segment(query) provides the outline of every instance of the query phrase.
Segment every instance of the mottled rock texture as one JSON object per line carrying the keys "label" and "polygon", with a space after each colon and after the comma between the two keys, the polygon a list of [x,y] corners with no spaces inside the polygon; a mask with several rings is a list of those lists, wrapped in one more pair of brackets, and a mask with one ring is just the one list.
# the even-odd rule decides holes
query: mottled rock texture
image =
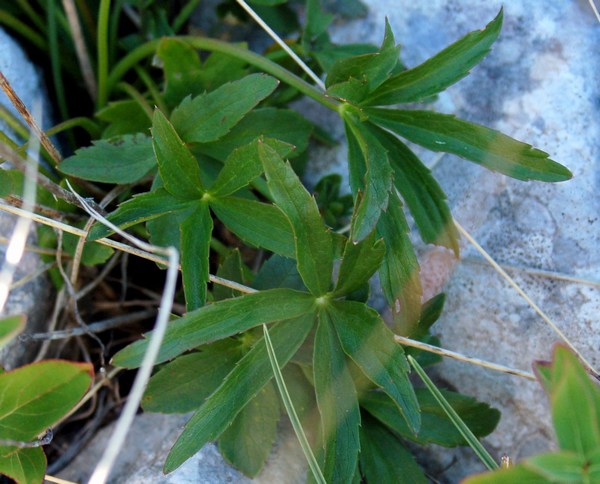
{"label": "mottled rock texture", "polygon": [[[30,62],[24,52],[6,32],[0,29],[0,70],[11,84],[26,106],[31,110],[35,101],[40,99],[44,117],[48,118],[49,114],[47,101],[41,77],[35,67]],[[34,332],[43,330],[48,314],[50,299],[50,288],[48,280],[44,276],[38,277],[11,291],[6,305],[2,314],[26,314],[28,319],[26,332]],[[0,365],[8,369],[14,368],[30,361],[35,355],[36,344],[15,341],[0,352]],[[28,275],[34,273],[41,263],[39,256],[32,252],[26,252],[20,262],[13,281],[17,282]],[[0,236],[8,239],[11,235],[17,218],[0,211]],[[7,108],[20,120],[20,116],[7,97],[0,90],[0,103]],[[0,119],[0,129],[10,136],[15,138],[4,120]],[[3,263],[6,246],[3,242],[0,246],[0,259]]]}

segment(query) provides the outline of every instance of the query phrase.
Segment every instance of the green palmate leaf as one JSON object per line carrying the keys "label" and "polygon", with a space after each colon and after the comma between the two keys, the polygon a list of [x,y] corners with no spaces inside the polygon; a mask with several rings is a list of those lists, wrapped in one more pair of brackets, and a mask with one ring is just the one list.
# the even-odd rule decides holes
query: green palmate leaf
{"label": "green palmate leaf", "polygon": [[318,407],[321,417],[321,439],[324,451],[324,462],[321,466],[326,482],[344,483],[351,482],[356,471],[360,446],[359,437],[360,415],[356,391],[336,332],[327,312],[321,311],[319,315],[319,322],[315,337],[313,363],[314,381]]}
{"label": "green palmate leaf", "polygon": [[213,223],[208,204],[204,202],[198,202],[195,209],[183,222],[181,226],[181,260],[183,284],[187,311],[191,311],[203,306],[206,302],[207,290],[207,284],[209,280],[209,263],[210,243],[212,235]]}
{"label": "green palmate leaf", "polygon": [[338,334],[343,350],[357,365],[370,380],[381,388],[393,399],[413,433],[417,434],[421,424],[419,406],[413,387],[408,378],[409,367],[402,348],[395,343],[393,335],[376,311],[361,303],[350,301],[337,301],[331,303],[327,310]]}
{"label": "green palmate leaf", "polygon": [[566,348],[562,346],[556,346],[551,367],[541,363],[536,364],[538,370],[546,371],[546,376],[541,380],[549,397],[552,410],[552,417],[560,450],[576,452],[584,456],[588,457],[600,448],[600,388],[590,380],[586,372],[575,356]]}
{"label": "green palmate leaf", "polygon": [[4,475],[12,479],[19,484],[26,484],[43,482],[46,469],[47,461],[44,452],[40,447],[36,448],[24,448],[8,447],[0,446],[0,474]]}
{"label": "green palmate leaf", "polygon": [[211,200],[211,208],[219,219],[235,234],[248,244],[255,247],[260,247],[286,257],[295,258],[295,250],[294,237],[289,222],[283,213],[275,206],[261,202],[239,198],[230,197]]}
{"label": "green palmate leaf", "polygon": [[[108,220],[122,229],[153,219],[162,215],[170,214],[190,208],[195,202],[174,197],[163,188],[154,191],[136,195],[132,198],[121,204],[117,210],[108,216]],[[112,233],[111,229],[101,224],[96,224],[91,229],[88,236],[88,240],[96,240],[100,238],[105,237]]]}
{"label": "green palmate leaf", "polygon": [[93,376],[93,369],[91,365],[82,363],[74,363],[58,360],[52,360],[32,364],[0,374],[0,438],[21,441],[28,441],[36,439],[38,435],[43,433],[69,411],[81,398],[90,386]]}
{"label": "green palmate leaf", "polygon": [[239,80],[228,83],[209,93],[192,98],[186,98],[172,113],[171,120],[177,131],[186,142],[192,142],[205,143],[217,140],[224,135],[261,101],[273,92],[278,84],[277,80],[265,74],[251,74]]}
{"label": "green palmate leaf", "polygon": [[394,183],[408,207],[415,221],[424,242],[448,247],[458,254],[458,234],[453,222],[451,214],[446,202],[446,196],[429,170],[421,161],[406,145],[393,135],[376,127],[374,131],[382,145],[387,151],[394,173]]}
{"label": "green palmate leaf", "polygon": [[[333,65],[329,71],[326,81],[326,87],[332,87],[339,83],[343,83],[351,79],[355,79],[360,81],[364,81],[367,87],[367,93],[375,89],[388,78],[390,74],[397,65],[400,47],[395,45],[395,41],[393,33],[389,24],[386,18],[386,23],[385,36],[381,47],[378,52],[365,54],[338,60]],[[364,97],[349,98],[348,101],[360,103]]]}
{"label": "green palmate leaf", "polygon": [[186,199],[199,199],[204,192],[199,173],[199,167],[197,161],[181,139],[171,124],[160,110],[156,109],[153,118],[152,136],[154,150],[164,188],[175,197]]}
{"label": "green palmate leaf", "polygon": [[[231,194],[246,186],[262,173],[263,167],[259,156],[258,147],[259,142],[258,138],[250,143],[232,151],[225,161],[225,164],[213,186],[210,189],[210,195],[216,197],[223,197]],[[285,156],[294,150],[292,146],[280,141],[272,139],[264,139],[263,142],[276,149],[281,156]]]}
{"label": "green palmate leaf", "polygon": [[108,106],[100,110],[96,115],[97,119],[110,123],[102,133],[102,137],[110,139],[116,136],[147,132],[151,125],[151,121],[146,112],[137,101],[129,100],[108,103]]}
{"label": "green palmate leaf", "polygon": [[371,93],[365,103],[371,105],[386,105],[419,101],[442,91],[467,75],[471,69],[481,61],[489,51],[500,31],[503,17],[502,9],[495,19],[483,30],[472,32],[415,68],[403,72],[389,79]]}
{"label": "green palmate leaf", "polygon": [[[364,166],[364,181],[358,181],[358,190],[354,193],[365,190],[354,213],[351,230],[351,239],[356,242],[360,241],[372,232],[381,216],[382,212],[387,209],[392,182],[393,172],[390,165],[388,155],[386,151],[373,134],[369,126],[355,119],[353,114],[345,116],[347,136],[354,138],[351,143],[349,139],[349,154],[350,164],[356,167],[351,177],[356,178],[361,177],[360,172]],[[354,158],[362,158],[355,161],[351,160]]]}
{"label": "green palmate leaf", "polygon": [[[260,339],[255,345],[238,363],[228,375],[221,386],[210,396],[190,420],[169,454],[163,468],[166,473],[173,471],[210,441],[217,439],[245,406],[273,376],[264,340]],[[277,324],[269,331],[281,367],[286,364],[307,336],[314,322],[314,315],[305,313],[301,315],[297,314],[293,318]]]}
{"label": "green palmate leaf", "polygon": [[[380,392],[368,392],[361,397],[361,406],[385,425],[403,437],[425,445],[430,444],[435,444],[447,447],[454,447],[458,445],[466,445],[466,441],[431,394],[425,389],[421,388],[415,390],[421,413],[421,428],[417,436],[412,432],[398,412],[397,407],[389,397]],[[490,434],[496,426],[500,418],[500,412],[484,403],[478,402],[473,398],[458,393],[445,390],[440,390],[445,398],[477,437],[483,437]]]}
{"label": "green palmate leaf", "polygon": [[420,316],[422,290],[419,277],[419,265],[410,239],[408,235],[409,229],[402,208],[401,201],[395,193],[391,195],[388,210],[382,214],[377,227],[378,234],[383,237],[387,250],[379,273],[382,288],[388,303],[392,305],[394,320],[394,332],[403,335],[410,335],[416,330]]}
{"label": "green palmate leaf", "polygon": [[125,184],[136,182],[147,174],[157,165],[150,138],[142,133],[132,135],[128,134],[111,138],[107,140],[100,140],[94,141],[92,146],[76,150],[75,154],[65,159],[60,163],[59,168],[65,174],[96,182]]}
{"label": "green palmate leaf", "polygon": [[304,152],[308,145],[308,141],[312,131],[312,125],[297,112],[286,109],[279,109],[270,107],[257,109],[249,113],[225,135],[215,142],[205,143],[195,146],[195,149],[202,153],[223,161],[227,158],[234,149],[245,145],[262,136],[267,136],[273,139],[277,139],[296,147],[294,151],[286,155],[279,153],[283,157],[288,156],[292,158]]}
{"label": "green palmate leaf", "polygon": [[224,431],[219,440],[219,450],[226,460],[249,477],[255,477],[260,471],[268,458],[277,435],[277,426],[280,416],[279,402],[277,394],[272,383],[267,383],[259,392],[239,413],[228,428]]}
{"label": "green palmate leaf", "polygon": [[336,296],[348,294],[358,289],[364,284],[368,282],[370,278],[379,268],[383,260],[386,251],[384,242],[380,239],[376,240],[375,232],[355,245],[349,238],[346,242],[342,261],[340,266],[337,283],[334,292]]}
{"label": "green palmate leaf", "polygon": [[233,369],[236,362],[243,356],[241,343],[232,339],[226,339],[202,347],[196,352],[180,356],[162,367],[152,377],[149,382],[142,401],[142,405],[145,411],[164,413],[187,413],[200,407],[206,398],[218,387],[229,372]]}
{"label": "green palmate leaf", "polygon": [[[167,330],[156,362],[159,363],[170,359],[192,348],[237,334],[263,323],[268,323],[284,319],[294,318],[313,310],[314,298],[309,294],[287,289],[273,289],[222,301],[197,309],[170,323]],[[140,365],[148,344],[148,338],[136,342],[117,353],[113,358],[113,363],[117,366],[134,368]],[[152,333],[144,335],[149,337]]]}
{"label": "green palmate leaf", "polygon": [[315,50],[311,54],[325,72],[328,72],[338,60],[354,56],[366,54],[375,53],[378,51],[377,47],[371,44],[346,44],[338,45],[330,43],[326,43],[326,45]]}
{"label": "green palmate leaf", "polygon": [[452,153],[479,164],[487,168],[521,180],[537,180],[549,182],[556,182],[570,179],[572,175],[570,171],[558,163],[548,158],[548,154],[529,145],[513,139],[495,130],[461,120],[449,115],[426,111],[413,110],[409,111],[372,108],[365,110],[371,121],[391,130],[410,141],[423,146],[431,150]]}
{"label": "green palmate leaf", "polygon": [[181,40],[167,37],[161,39],[158,45],[157,52],[157,56],[162,62],[165,77],[164,100],[171,106],[175,106],[181,102],[186,96],[190,95],[194,96],[202,93],[203,86],[200,81],[202,77],[201,63],[196,50]]}
{"label": "green palmate leaf", "polygon": [[259,146],[259,152],[271,193],[275,203],[289,220],[295,239],[295,250],[298,263],[298,270],[307,288],[316,295],[321,295],[327,292],[331,284],[331,276],[333,264],[333,246],[331,234],[322,221],[315,199],[308,193],[289,164],[284,162],[274,149],[262,142]]}
{"label": "green palmate leaf", "polygon": [[0,320],[0,348],[4,347],[7,344],[11,341],[23,331],[25,327],[27,318],[25,314],[16,315],[1,317]]}
{"label": "green palmate leaf", "polygon": [[423,472],[412,455],[393,434],[375,420],[371,418],[366,414],[362,414],[363,423],[360,432],[361,445],[360,466],[362,473],[368,483],[385,483],[393,476],[395,482],[402,484],[424,484],[428,482]]}

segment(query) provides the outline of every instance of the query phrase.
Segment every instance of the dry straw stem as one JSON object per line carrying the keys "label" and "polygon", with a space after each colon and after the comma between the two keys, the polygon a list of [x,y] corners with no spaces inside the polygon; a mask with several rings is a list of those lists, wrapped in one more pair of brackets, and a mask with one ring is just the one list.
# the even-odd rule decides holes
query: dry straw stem
{"label": "dry straw stem", "polygon": [[447,357],[479,366],[496,371],[524,378],[533,381],[537,381],[535,376],[531,373],[515,369],[476,358],[468,357],[456,352],[448,350],[400,336],[395,335],[396,342],[406,346],[437,354],[441,356]]}
{"label": "dry straw stem", "polygon": [[57,165],[62,159],[62,158],[55,146],[44,132],[39,127],[35,119],[31,114],[28,109],[13,89],[9,82],[0,70],[0,86],[20,114],[26,122],[32,132]]}
{"label": "dry straw stem", "polygon": [[96,101],[97,91],[97,87],[94,73],[91,64],[89,54],[86,47],[76,7],[73,0],[63,0],[63,5],[71,31],[73,40],[82,74],[87,89],[93,101]]}

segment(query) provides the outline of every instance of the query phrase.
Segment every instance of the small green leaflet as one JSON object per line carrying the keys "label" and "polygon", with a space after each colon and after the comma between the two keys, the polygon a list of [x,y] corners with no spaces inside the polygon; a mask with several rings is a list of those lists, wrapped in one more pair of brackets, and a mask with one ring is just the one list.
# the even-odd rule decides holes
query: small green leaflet
{"label": "small green leaflet", "polygon": [[248,144],[240,147],[232,151],[225,161],[224,165],[219,174],[217,179],[209,190],[210,195],[216,197],[224,197],[232,194],[251,183],[254,179],[262,174],[263,168],[260,158],[258,149],[259,143],[266,143],[278,152],[279,156],[285,157],[293,151],[294,147],[279,140],[268,138],[257,139]]}
{"label": "small green leaflet", "polygon": [[364,284],[368,282],[370,278],[379,268],[383,260],[386,251],[384,242],[380,239],[376,240],[375,232],[371,232],[373,233],[357,244],[353,243],[349,238],[346,242],[344,252],[338,275],[338,280],[334,292],[336,296],[348,294],[358,289]]}
{"label": "small green leaflet", "polygon": [[202,346],[198,351],[183,355],[164,365],[152,376],[149,382],[142,401],[142,407],[148,412],[171,413],[186,413],[194,410],[201,406],[205,399],[218,388],[227,374],[232,370],[236,362],[243,356],[242,346],[238,341],[228,338],[211,344]]}
{"label": "small green leaflet", "polygon": [[202,84],[200,81],[202,77],[201,63],[197,51],[188,44],[179,39],[166,37],[161,39],[158,45],[156,55],[161,60],[165,78],[164,99],[169,106],[176,106],[188,95],[197,95],[202,94]]}
{"label": "small green leaflet", "polygon": [[[417,388],[415,392],[420,408],[422,424],[419,432],[416,436],[409,428],[399,413],[396,406],[390,397],[380,392],[369,391],[361,397],[361,406],[377,419],[402,437],[424,445],[429,444],[435,444],[447,447],[454,447],[458,445],[467,445],[465,440],[432,395],[425,388]],[[482,437],[490,434],[495,428],[500,418],[500,412],[486,404],[464,395],[446,390],[440,391],[477,437]]]}
{"label": "small green leaflet", "polygon": [[187,312],[200,308],[206,303],[207,293],[207,284],[209,280],[209,264],[210,244],[213,227],[212,218],[208,204],[201,201],[181,225],[181,262],[183,283]]}
{"label": "small green leaflet", "polygon": [[381,424],[367,414],[363,413],[362,418],[363,422],[360,432],[361,443],[360,468],[367,482],[384,483],[393,475],[397,484],[424,484],[428,482],[423,472],[415,460],[411,452],[404,447],[400,440]]}
{"label": "small green leaflet", "polygon": [[327,312],[321,311],[319,315],[319,322],[315,337],[313,362],[314,380],[317,402],[321,418],[321,439],[324,451],[324,462],[321,466],[326,482],[351,482],[356,471],[360,446],[359,438],[360,414],[356,391],[338,336]]}
{"label": "small green leaflet", "polygon": [[230,425],[219,438],[219,450],[226,460],[249,477],[256,477],[261,470],[270,454],[277,435],[277,427],[280,417],[280,408],[278,396],[273,385],[270,381],[248,403],[234,419]]}
{"label": "small green leaflet", "polygon": [[384,238],[387,250],[379,272],[382,288],[387,301],[392,307],[394,319],[394,332],[401,335],[409,335],[416,331],[420,316],[422,290],[419,275],[420,268],[412,244],[408,235],[408,226],[402,208],[402,204],[397,194],[391,194],[387,212],[383,212],[377,227],[378,234]]}
{"label": "small green leaflet", "polygon": [[186,142],[206,143],[217,140],[224,135],[261,101],[274,91],[279,83],[276,79],[264,74],[251,74],[239,80],[225,84],[213,91],[193,98],[188,97],[174,110],[171,116],[171,120],[176,130]]}
{"label": "small green leaflet", "polygon": [[62,172],[68,175],[96,182],[121,184],[134,183],[149,173],[156,165],[156,160],[153,153],[151,140],[148,136],[139,133],[134,135],[128,134],[107,139],[93,141],[92,146],[76,150],[75,154],[65,159],[60,163],[59,168]]}
{"label": "small green leaflet", "polygon": [[466,76],[473,67],[478,64],[489,51],[492,45],[498,36],[502,25],[503,13],[501,9],[499,14],[485,29],[472,32],[415,68],[404,71],[386,81],[373,92],[369,96],[362,104],[369,105],[387,105],[420,101],[440,92]]}
{"label": "small green leaflet", "polygon": [[[195,203],[192,201],[179,199],[174,197],[163,188],[134,196],[120,205],[117,210],[108,216],[108,220],[122,229],[125,229],[139,223],[144,222],[163,215],[169,214],[190,208]],[[95,224],[90,231],[88,235],[88,240],[96,240],[107,236],[113,232],[107,227],[101,224]]]}
{"label": "small green leaflet", "polygon": [[178,135],[173,126],[161,111],[156,108],[153,118],[152,136],[154,150],[164,188],[176,198],[189,199],[198,199],[203,195],[204,191],[200,178],[198,162]]}
{"label": "small green leaflet", "polygon": [[219,160],[224,161],[234,149],[245,145],[262,136],[279,140],[295,147],[295,150],[287,155],[280,155],[284,157],[294,158],[304,152],[308,146],[309,138],[313,129],[312,124],[298,113],[291,110],[268,107],[266,108],[258,108],[250,112],[226,134],[217,141],[195,145],[196,150]]}
{"label": "small green leaflet", "polygon": [[[169,324],[156,363],[164,362],[192,348],[237,334],[264,323],[297,317],[312,310],[314,305],[314,298],[309,294],[288,289],[272,289],[242,296],[238,298],[223,300],[190,312]],[[134,369],[140,365],[148,345],[147,338],[135,342],[117,353],[112,361],[113,365]],[[149,337],[151,333],[144,335]]]}
{"label": "small green leaflet", "polygon": [[298,270],[309,290],[316,295],[323,295],[329,290],[331,283],[331,276],[333,263],[333,246],[331,234],[322,221],[315,199],[306,190],[289,164],[284,162],[275,150],[265,143],[260,143],[259,148],[259,154],[262,161],[268,184],[276,206],[283,212],[288,219],[294,233]]}
{"label": "small green leaflet", "polygon": [[[221,385],[204,403],[190,420],[168,455],[164,468],[165,473],[172,472],[203,447],[207,442],[217,439],[246,405],[273,376],[272,370],[264,340],[260,339],[253,347],[237,364]],[[295,318],[280,322],[270,330],[270,336],[277,354],[277,359],[283,368],[307,336],[314,323],[314,314],[309,311]],[[275,306],[268,308],[275,310]]]}
{"label": "small green leaflet", "polygon": [[348,127],[346,131],[355,139],[355,145],[361,149],[359,154],[349,144],[349,156],[361,156],[363,160],[354,162],[358,166],[365,166],[364,180],[361,184],[364,188],[364,192],[353,217],[351,235],[353,241],[358,242],[367,236],[375,227],[383,211],[387,210],[392,183],[393,173],[389,160],[388,153],[373,134],[369,125],[358,120],[350,114],[344,118]]}
{"label": "small green leaflet", "polygon": [[283,213],[273,205],[252,200],[233,197],[211,199],[211,208],[219,219],[234,233],[246,243],[255,247],[261,247],[280,255],[291,258],[295,258],[295,248],[294,239],[289,222]]}
{"label": "small green leaflet", "polygon": [[378,127],[374,127],[373,132],[388,154],[394,173],[394,184],[401,195],[415,221],[424,242],[444,246],[451,249],[458,255],[459,250],[458,241],[458,233],[455,226],[447,203],[445,194],[429,170],[421,161],[405,144],[392,134]]}
{"label": "small green leaflet", "polygon": [[408,111],[373,108],[369,108],[364,111],[369,116],[369,120],[385,128],[393,131],[403,138],[432,150],[452,153],[490,169],[521,180],[537,180],[549,182],[565,181],[572,177],[571,172],[563,166],[548,158],[548,154],[529,145],[513,139],[495,130],[458,119],[454,116],[427,111],[412,110]]}
{"label": "small green leaflet", "polygon": [[412,385],[408,379],[409,367],[402,348],[394,340],[393,334],[387,327],[377,312],[362,303],[351,301],[333,301],[326,310],[332,323],[336,330],[344,352],[358,365],[367,377],[393,399],[414,434],[418,434],[421,424],[419,406]]}

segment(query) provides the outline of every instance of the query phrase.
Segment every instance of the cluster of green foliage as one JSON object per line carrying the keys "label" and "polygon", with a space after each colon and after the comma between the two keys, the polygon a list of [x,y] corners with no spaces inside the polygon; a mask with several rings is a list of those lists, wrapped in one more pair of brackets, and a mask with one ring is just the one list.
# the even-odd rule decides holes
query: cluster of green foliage
{"label": "cluster of green foliage", "polygon": [[[165,472],[174,470],[206,444],[217,439],[222,456],[250,477],[258,474],[268,457],[283,409],[275,385],[264,325],[300,421],[309,431],[320,470],[327,482],[427,481],[404,442],[460,446],[467,442],[427,390],[413,387],[404,349],[394,341],[394,333],[435,342],[428,331],[443,309],[443,295],[421,305],[419,270],[404,210],[406,204],[423,240],[458,251],[457,233],[442,190],[425,166],[403,140],[462,157],[487,168],[523,180],[561,181],[570,178],[570,172],[543,152],[493,130],[429,110],[397,108],[397,104],[425,102],[462,78],[488,53],[501,28],[502,12],[485,28],[469,34],[419,66],[408,70],[399,60],[399,47],[388,24],[380,48],[359,44],[336,46],[326,33],[333,16],[322,11],[318,0],[307,0],[303,31],[290,46],[326,79],[326,93],[314,88],[277,48],[261,56],[240,45],[207,38],[174,35],[185,22],[179,15],[172,22],[160,2],[137,2],[146,9],[141,31],[119,43],[126,51],[116,57],[120,1],[110,13],[110,2],[100,2],[98,21],[98,111],[82,123],[97,138],[48,172],[59,182],[66,176],[92,183],[124,185],[120,206],[107,217],[117,226],[132,229],[156,245],[177,247],[181,254],[182,296],[188,313],[170,323],[142,405],[147,412],[195,412],[166,459]],[[300,182],[310,139],[328,140],[328,133],[289,108],[289,103],[304,94],[338,113],[346,129],[352,198],[339,195],[339,178],[326,178],[316,187],[317,199]],[[457,392],[442,393],[478,438],[492,432],[500,416],[497,411]],[[260,249],[271,255],[255,272],[244,263],[238,250],[223,247],[215,231],[224,227],[248,247]],[[391,330],[367,303],[370,279],[377,271],[387,302],[395,309]],[[129,369],[140,365],[148,344],[143,338],[114,355],[112,364]],[[293,12],[285,1],[256,1],[263,16],[275,22]],[[253,289],[248,295],[210,282],[213,267],[217,275]],[[109,235],[111,230],[96,224],[89,233],[89,242]],[[0,471],[18,480],[21,476],[7,470],[8,450],[0,455]],[[407,349],[425,367],[439,359]],[[16,440],[32,439],[49,421],[44,420],[31,434],[6,437]],[[88,263],[102,263],[111,253],[90,253]],[[333,231],[349,221],[349,236]],[[2,175],[7,180],[18,176],[9,170]]]}

